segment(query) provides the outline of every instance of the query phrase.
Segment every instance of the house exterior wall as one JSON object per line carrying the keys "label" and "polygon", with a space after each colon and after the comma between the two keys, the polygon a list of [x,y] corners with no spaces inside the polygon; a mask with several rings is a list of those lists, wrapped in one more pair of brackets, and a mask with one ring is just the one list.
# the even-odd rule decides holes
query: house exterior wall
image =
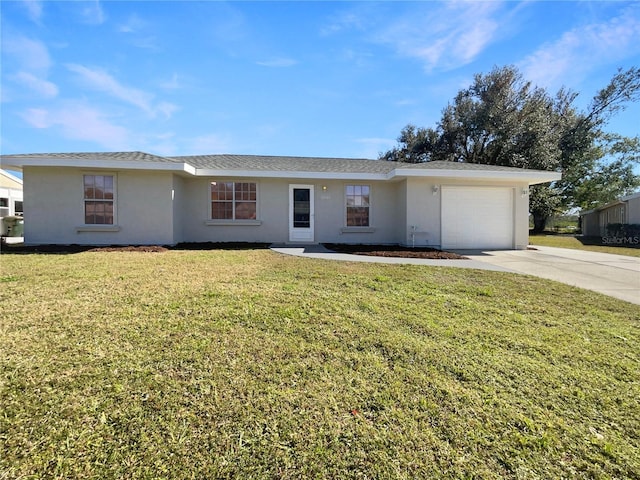
{"label": "house exterior wall", "polygon": [[[134,171],[97,171],[69,168],[24,167],[25,243],[32,245],[53,243],[64,244],[108,245],[113,244],[174,244],[172,193],[172,174],[164,172]],[[102,232],[96,227],[84,227],[83,184],[83,173],[113,174],[116,178],[116,219],[117,229],[112,228]]]}
{"label": "house exterior wall", "polygon": [[[184,208],[188,215],[184,224],[184,238],[193,242],[262,242],[287,243],[289,236],[289,184],[313,185],[315,210],[314,242],[327,243],[358,243],[367,244],[400,242],[397,201],[398,182],[384,182],[331,180],[321,181],[305,179],[197,178],[184,179]],[[256,182],[258,191],[257,222],[214,222],[210,220],[210,183],[214,181]],[[346,229],[345,186],[354,184],[371,186],[370,228],[356,229]]]}
{"label": "house exterior wall", "polygon": [[184,231],[184,223],[187,216],[185,208],[185,192],[184,187],[185,179],[177,175],[173,175],[172,180],[173,185],[172,192],[172,202],[173,208],[172,212],[173,234],[173,243],[179,243],[185,241],[183,233]]}
{"label": "house exterior wall", "polygon": [[[181,242],[254,242],[287,243],[289,236],[289,185],[294,184],[313,185],[315,209],[313,241],[324,243],[389,244],[441,247],[442,224],[448,220],[442,217],[442,188],[448,186],[481,186],[513,188],[514,248],[526,248],[528,240],[528,185],[524,183],[491,183],[450,179],[401,178],[391,181],[326,180],[226,177],[221,178],[185,176],[168,171],[96,170],[67,167],[24,167],[25,243],[34,245],[47,243],[101,245],[122,244],[173,244]],[[258,195],[256,220],[239,222],[211,220],[211,181],[256,182]],[[83,174],[113,174],[116,179],[116,226],[84,226],[83,197]],[[345,189],[347,185],[368,185],[370,189],[370,226],[355,228],[346,226],[346,200]]]}
{"label": "house exterior wall", "polygon": [[432,179],[408,178],[406,182],[406,235],[402,242],[406,245],[441,247],[442,231],[442,224],[448,220],[441,217],[442,207],[442,188],[449,186],[482,186],[508,188],[514,189],[513,202],[514,221],[513,242],[513,249],[526,249],[528,245],[529,226],[528,221],[529,197],[527,192],[529,187],[526,183],[511,184],[487,183],[446,179],[436,182]]}
{"label": "house exterior wall", "polygon": [[584,236],[596,236],[600,235],[599,217],[598,212],[594,211],[581,215],[581,231]]}
{"label": "house exterior wall", "polygon": [[630,199],[627,202],[627,216],[628,214],[627,222],[630,224],[640,224],[640,195]]}
{"label": "house exterior wall", "polygon": [[598,214],[599,229],[597,235],[606,235],[608,225],[613,224],[628,223],[627,218],[627,204],[623,203],[619,203],[605,208],[599,211]]}
{"label": "house exterior wall", "polygon": [[[439,185],[430,180],[414,178],[408,178],[405,185],[406,197],[406,221],[401,243],[405,245],[416,246],[427,246],[439,248],[441,241],[441,227],[440,210],[441,210]],[[437,185],[438,191],[433,191]]]}

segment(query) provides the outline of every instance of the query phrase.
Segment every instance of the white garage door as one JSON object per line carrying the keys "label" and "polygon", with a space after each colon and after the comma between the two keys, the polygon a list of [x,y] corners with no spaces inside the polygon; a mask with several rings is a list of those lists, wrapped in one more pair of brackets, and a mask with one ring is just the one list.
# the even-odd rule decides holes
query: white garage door
{"label": "white garage door", "polygon": [[513,188],[487,187],[442,187],[441,243],[443,249],[510,249],[514,247]]}

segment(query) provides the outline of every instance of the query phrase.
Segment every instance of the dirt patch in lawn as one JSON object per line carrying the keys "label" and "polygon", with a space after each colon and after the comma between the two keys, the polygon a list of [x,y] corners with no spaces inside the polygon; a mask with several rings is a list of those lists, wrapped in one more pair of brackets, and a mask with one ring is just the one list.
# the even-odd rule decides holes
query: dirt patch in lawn
{"label": "dirt patch in lawn", "polygon": [[350,254],[389,257],[432,259],[457,259],[464,260],[468,258],[455,253],[426,247],[407,247],[391,245],[359,245],[337,244],[328,244],[322,244],[328,249],[341,253],[346,253]]}

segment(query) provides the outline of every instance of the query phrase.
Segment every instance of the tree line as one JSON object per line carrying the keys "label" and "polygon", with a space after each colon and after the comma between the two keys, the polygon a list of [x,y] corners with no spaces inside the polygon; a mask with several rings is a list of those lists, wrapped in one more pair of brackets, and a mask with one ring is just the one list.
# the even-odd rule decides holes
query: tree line
{"label": "tree line", "polygon": [[619,69],[607,86],[596,94],[586,110],[579,110],[575,104],[578,93],[562,88],[554,95],[524,79],[521,73],[513,66],[495,67],[488,75],[477,74],[469,87],[461,90],[445,108],[435,128],[423,128],[409,124],[401,130],[397,146],[379,156],[383,160],[415,163],[433,161],[451,161],[557,171],[562,173],[562,179],[551,184],[535,185],[530,188],[530,210],[534,220],[534,231],[541,232],[552,214],[576,208],[589,209],[631,192],[640,186],[640,177],[634,173],[634,167],[640,163],[640,136],[628,137],[604,131],[609,120],[629,104],[640,100],[640,68]]}

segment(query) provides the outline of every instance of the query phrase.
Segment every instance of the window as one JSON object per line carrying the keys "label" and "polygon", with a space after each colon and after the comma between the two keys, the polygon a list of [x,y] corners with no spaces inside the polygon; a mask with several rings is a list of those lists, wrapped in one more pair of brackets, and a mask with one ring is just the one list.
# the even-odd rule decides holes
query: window
{"label": "window", "polygon": [[255,220],[257,209],[257,190],[256,183],[226,182],[217,182],[211,182],[211,220]]}
{"label": "window", "polygon": [[14,209],[15,215],[20,216],[24,215],[23,214],[23,201],[15,201],[14,204]]}
{"label": "window", "polygon": [[0,217],[8,216],[10,212],[9,209],[9,199],[5,197],[0,197]]}
{"label": "window", "polygon": [[90,225],[114,225],[114,177],[111,175],[84,175],[84,202],[85,224]]}
{"label": "window", "polygon": [[367,185],[346,185],[346,225],[356,227],[369,227],[370,193],[370,187]]}

